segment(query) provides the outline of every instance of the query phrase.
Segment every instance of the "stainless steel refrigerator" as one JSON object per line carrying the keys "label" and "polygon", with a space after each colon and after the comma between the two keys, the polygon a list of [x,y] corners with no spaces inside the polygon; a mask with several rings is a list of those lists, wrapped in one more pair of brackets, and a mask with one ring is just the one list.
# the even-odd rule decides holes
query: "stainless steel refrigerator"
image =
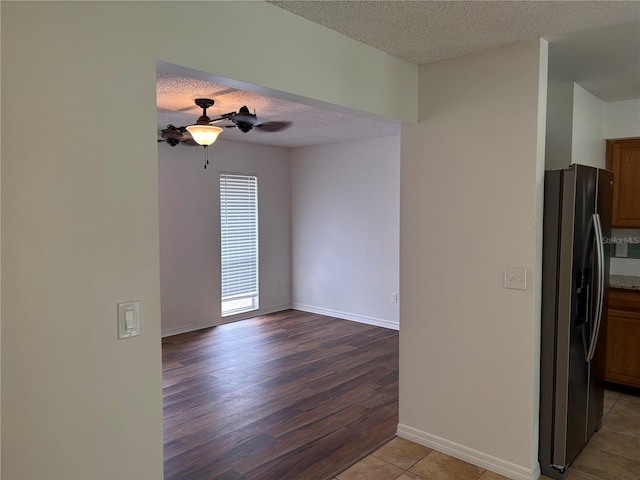
{"label": "stainless steel refrigerator", "polygon": [[604,373],[610,245],[613,174],[608,171],[581,165],[573,165],[566,169],[545,171],[544,196],[541,349],[540,413],[539,428],[539,462],[543,474],[556,479],[564,479],[571,464],[594,432],[600,428],[603,413]]}

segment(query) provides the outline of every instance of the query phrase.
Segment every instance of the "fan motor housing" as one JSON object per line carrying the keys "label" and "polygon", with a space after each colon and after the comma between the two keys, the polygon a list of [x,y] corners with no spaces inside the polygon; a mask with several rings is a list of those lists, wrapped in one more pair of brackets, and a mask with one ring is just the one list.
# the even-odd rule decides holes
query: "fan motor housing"
{"label": "fan motor housing", "polygon": [[236,125],[238,129],[245,133],[246,133],[252,130],[253,126],[252,124],[245,122],[236,122]]}

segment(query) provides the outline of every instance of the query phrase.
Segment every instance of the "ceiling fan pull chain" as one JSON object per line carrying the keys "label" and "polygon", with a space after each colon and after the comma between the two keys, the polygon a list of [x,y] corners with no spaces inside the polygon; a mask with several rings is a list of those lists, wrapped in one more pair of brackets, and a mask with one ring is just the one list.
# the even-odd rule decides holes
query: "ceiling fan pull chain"
{"label": "ceiling fan pull chain", "polygon": [[207,146],[204,146],[205,156],[205,160],[204,169],[207,169],[208,163],[209,165],[208,155],[208,151]]}

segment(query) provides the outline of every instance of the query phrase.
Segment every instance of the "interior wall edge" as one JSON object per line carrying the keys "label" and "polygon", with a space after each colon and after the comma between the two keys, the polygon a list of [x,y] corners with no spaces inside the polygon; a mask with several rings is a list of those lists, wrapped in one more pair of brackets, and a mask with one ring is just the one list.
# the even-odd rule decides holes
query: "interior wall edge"
{"label": "interior wall edge", "polygon": [[532,400],[531,421],[532,437],[530,463],[538,472],[540,468],[538,460],[539,430],[540,350],[541,309],[542,305],[542,262],[544,187],[544,175],[545,167],[548,106],[549,60],[549,43],[541,38],[540,45],[538,96],[537,142],[535,178],[535,240],[533,289],[534,297],[533,328],[532,372]]}

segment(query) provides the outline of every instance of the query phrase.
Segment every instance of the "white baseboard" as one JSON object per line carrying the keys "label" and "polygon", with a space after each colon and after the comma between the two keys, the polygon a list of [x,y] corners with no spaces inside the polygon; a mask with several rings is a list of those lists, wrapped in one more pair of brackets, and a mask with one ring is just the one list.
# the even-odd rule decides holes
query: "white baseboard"
{"label": "white baseboard", "polygon": [[163,328],[161,334],[162,338],[166,337],[198,330],[208,328],[246,319],[277,312],[293,308],[289,305],[276,305],[240,314],[222,318],[216,318],[206,322],[186,324],[168,328]]}
{"label": "white baseboard", "polygon": [[163,338],[189,332],[207,328],[217,325],[213,321],[210,323],[192,323],[169,328],[162,329],[161,333],[161,337]]}
{"label": "white baseboard", "polygon": [[493,472],[514,480],[535,480],[539,478],[540,474],[540,469],[538,463],[533,470],[513,463],[467,447],[445,439],[399,423],[396,434],[400,437],[430,448]]}
{"label": "white baseboard", "polygon": [[297,303],[293,303],[291,308],[302,311],[324,315],[346,320],[349,320],[357,322],[386,328],[395,330],[399,330],[399,323],[388,320],[340,311],[333,310],[320,307]]}

